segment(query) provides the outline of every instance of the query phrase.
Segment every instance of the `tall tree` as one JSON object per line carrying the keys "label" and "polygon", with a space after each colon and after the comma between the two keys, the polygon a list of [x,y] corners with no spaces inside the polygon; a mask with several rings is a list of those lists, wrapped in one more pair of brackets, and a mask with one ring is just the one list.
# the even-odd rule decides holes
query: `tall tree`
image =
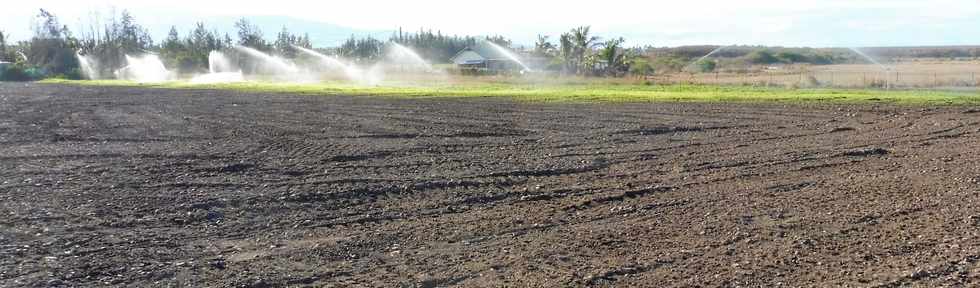
{"label": "tall tree", "polygon": [[27,48],[26,51],[28,64],[42,68],[42,70],[52,74],[61,74],[78,73],[79,62],[75,55],[74,47],[77,42],[72,36],[66,25],[61,25],[57,17],[53,14],[41,8],[32,25],[34,35],[30,41],[26,43]]}
{"label": "tall tree", "polygon": [[304,34],[300,39],[297,44],[299,46],[308,49],[312,49],[313,47],[308,33],[304,33]]}
{"label": "tall tree", "polygon": [[161,44],[161,48],[164,50],[178,51],[183,49],[183,45],[180,40],[178,30],[177,32],[176,26],[172,26],[167,36]]}
{"label": "tall tree", "polygon": [[279,54],[287,58],[295,58],[297,51],[293,46],[295,45],[299,46],[299,38],[289,33],[288,29],[284,26],[281,31],[277,35],[276,40],[273,45]]}
{"label": "tall tree", "polygon": [[[99,75],[113,75],[113,72],[127,65],[126,55],[139,55],[147,53],[156,49],[152,38],[146,28],[138,24],[135,18],[128,11],[124,10],[118,16],[114,13],[109,15],[104,25],[97,23],[100,19],[93,19],[89,26],[91,31],[81,31],[82,39],[78,40],[77,48],[79,53],[91,57],[97,64]],[[69,39],[73,38],[68,30],[64,30],[63,34]]]}
{"label": "tall tree", "polygon": [[575,48],[572,41],[572,37],[571,33],[564,33],[560,36],[559,43],[559,56],[563,62],[562,73],[567,73],[572,71],[577,65],[576,60],[574,53]]}
{"label": "tall tree", "polygon": [[[423,30],[415,33],[407,33],[400,31],[388,40],[410,48],[420,55],[423,59],[438,63],[448,63],[452,57],[465,48],[475,45],[480,39],[468,36],[449,36],[436,32]],[[497,35],[497,37],[487,37],[497,44],[509,46],[511,41]]]}
{"label": "tall tree", "polygon": [[0,30],[0,61],[6,61],[7,57],[7,49],[6,36],[4,32]]}
{"label": "tall tree", "polygon": [[628,69],[627,59],[628,59],[626,52],[621,46],[626,41],[622,38],[618,38],[614,39],[611,39],[601,44],[602,48],[598,52],[598,59],[604,61],[606,65],[604,73],[611,76],[616,76],[626,72]]}
{"label": "tall tree", "polygon": [[119,30],[116,34],[118,35],[118,45],[124,54],[133,54],[144,53],[152,48],[153,42],[149,34],[143,27],[136,23],[135,19],[127,10],[123,10],[121,17],[121,21],[119,24]]}
{"label": "tall tree", "polygon": [[263,35],[261,30],[246,19],[244,17],[234,24],[238,32],[238,45],[244,46],[259,50],[266,51],[268,50],[268,46],[263,38]]}
{"label": "tall tree", "polygon": [[511,47],[512,45],[512,41],[502,36],[498,35],[496,36],[488,36],[484,39],[486,40],[493,43],[503,47]]}
{"label": "tall tree", "polygon": [[379,40],[370,37],[362,39],[358,39],[352,36],[338,48],[338,54],[343,57],[349,59],[362,63],[372,63],[382,59],[385,43]]}
{"label": "tall tree", "polygon": [[582,26],[571,30],[570,33],[573,46],[573,52],[572,54],[575,59],[577,72],[581,74],[584,70],[586,64],[585,59],[598,44],[599,37],[593,36],[590,35],[590,26]]}
{"label": "tall tree", "polygon": [[194,65],[193,61],[189,61],[188,62],[185,42],[181,41],[179,33],[174,25],[172,26],[166,38],[162,42],[160,46],[160,54],[164,62],[172,67],[176,66],[183,70]]}
{"label": "tall tree", "polygon": [[46,39],[61,38],[61,26],[58,19],[55,15],[44,9],[39,9],[39,13],[36,15],[35,20],[32,24],[32,29],[34,33],[34,38]]}
{"label": "tall tree", "polygon": [[535,44],[534,52],[537,56],[548,57],[552,56],[556,48],[554,44],[549,41],[549,36],[543,35],[538,35],[538,39]]}

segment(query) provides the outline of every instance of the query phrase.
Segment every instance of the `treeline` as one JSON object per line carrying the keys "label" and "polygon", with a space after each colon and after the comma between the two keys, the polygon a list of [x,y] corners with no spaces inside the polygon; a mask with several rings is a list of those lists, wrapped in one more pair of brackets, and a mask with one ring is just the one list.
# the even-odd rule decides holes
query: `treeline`
{"label": "treeline", "polygon": [[[185,73],[199,73],[208,71],[210,51],[224,51],[244,67],[248,67],[248,57],[243,57],[230,48],[239,45],[288,58],[298,57],[297,47],[313,49],[309,36],[293,34],[285,26],[270,42],[262,30],[245,19],[235,22],[236,35],[223,34],[207,28],[206,23],[197,23],[191,30],[183,33],[173,26],[163,41],[155,42],[145,27],[141,26],[131,14],[124,10],[118,15],[112,14],[100,25],[91,24],[77,36],[52,13],[41,9],[32,26],[33,34],[31,40],[19,42],[11,47],[6,44],[4,35],[0,35],[0,61],[13,62],[12,73],[4,73],[4,78],[31,79],[46,77],[61,77],[75,79],[83,77],[78,54],[98,65],[90,67],[95,77],[114,77],[113,72],[126,66],[126,55],[137,56],[150,53],[158,55],[167,67]],[[548,37],[542,36],[532,50],[516,51],[538,67],[568,74],[593,75],[622,75],[630,72],[645,74],[653,71],[639,49],[624,49],[622,37],[603,41],[591,34],[589,26],[574,28],[559,37],[557,43],[552,43]],[[397,43],[416,51],[423,58],[436,63],[449,63],[452,57],[463,49],[488,42],[510,48],[513,42],[502,36],[488,36],[482,37],[447,35],[429,30],[407,33],[400,30],[386,40],[352,37],[338,47],[316,49],[323,52],[362,63],[370,63],[384,59],[387,43]]]}
{"label": "treeline", "polygon": [[[435,63],[450,63],[452,57],[465,48],[493,43],[511,49],[513,42],[502,36],[468,36],[446,35],[438,31],[395,32],[387,39],[351,37],[338,47],[313,47],[309,35],[292,33],[285,27],[270,37],[246,19],[234,23],[234,34],[220,33],[202,22],[185,32],[172,27],[163,41],[156,42],[127,10],[90,23],[79,31],[72,31],[51,12],[40,9],[31,27],[33,34],[29,40],[11,43],[4,32],[0,31],[0,62],[7,62],[0,65],[0,80],[28,80],[46,77],[59,77],[75,79],[83,77],[79,54],[97,64],[91,67],[97,77],[114,77],[113,72],[125,66],[127,55],[157,54],[168,68],[185,73],[199,73],[208,71],[210,51],[223,51],[247,69],[250,59],[239,54],[231,47],[239,45],[288,58],[301,57],[295,47],[313,49],[361,63],[372,63],[382,60],[390,43],[397,43],[415,51],[423,58]],[[757,65],[866,63],[866,59],[849,49],[833,48],[826,49],[749,46],[691,46],[671,48],[641,47],[624,47],[625,40],[621,38],[602,39],[592,34],[589,26],[581,26],[554,37],[541,35],[533,46],[515,51],[537,70],[548,70],[567,75],[590,75],[599,76],[646,75],[658,72],[684,71],[709,72],[721,67],[743,67]],[[913,47],[909,48],[867,48],[865,52],[885,60],[903,58],[980,58],[980,47]],[[710,53],[711,57],[697,61]]]}
{"label": "treeline", "polygon": [[[235,54],[228,49],[234,45],[240,45],[290,58],[296,57],[298,51],[293,47],[313,48],[309,36],[292,34],[284,27],[272,41],[267,41],[260,29],[244,18],[236,23],[237,39],[233,40],[232,36],[207,29],[205,23],[197,23],[192,30],[183,36],[173,26],[165,39],[157,45],[150,34],[128,11],[124,10],[118,16],[113,14],[106,18],[104,25],[91,24],[76,36],[67,26],[62,24],[57,16],[47,10],[41,9],[32,23],[32,36],[29,40],[10,45],[5,33],[0,32],[0,62],[10,62],[0,67],[0,80],[32,80],[47,77],[78,79],[83,77],[79,55],[93,60],[95,77],[114,77],[113,73],[126,65],[126,55],[158,54],[167,67],[186,73],[197,73],[207,71],[209,62],[208,58],[211,51],[224,51]],[[240,57],[240,62],[248,62],[247,58]]]}
{"label": "treeline", "polygon": [[20,42],[15,45],[8,45],[3,38],[0,54],[0,61],[10,62],[0,75],[5,80],[31,80],[47,77],[58,77],[74,79],[83,78],[79,60],[76,55],[87,55],[99,63],[100,73],[109,74],[125,64],[125,55],[150,52],[156,49],[148,31],[136,23],[134,18],[124,10],[119,17],[111,15],[106,24],[100,27],[93,25],[87,31],[83,31],[77,36],[53,14],[47,10],[41,9],[32,23],[32,36],[29,40]]}
{"label": "treeline", "polygon": [[377,39],[372,37],[366,37],[360,38],[352,36],[331,52],[341,57],[359,62],[376,62],[386,55],[387,42],[397,43],[413,50],[423,58],[434,63],[449,63],[452,57],[465,48],[473,46],[484,41],[488,41],[506,47],[511,47],[512,41],[502,36],[492,36],[482,37],[447,35],[429,30],[406,33],[400,29],[396,33],[389,37],[388,42]]}
{"label": "treeline", "polygon": [[0,73],[0,80],[24,81],[38,79],[50,74],[56,74],[62,77],[75,78],[80,78],[81,74],[78,69],[79,64],[74,52],[80,48],[80,41],[74,37],[66,25],[62,25],[54,15],[47,11],[42,9],[37,16],[36,21],[32,24],[33,36],[30,40],[21,42],[12,46],[7,43],[6,36],[0,38],[0,61],[13,63],[4,65],[4,69]]}
{"label": "treeline", "polygon": [[[701,46],[689,46],[662,48],[648,47],[643,48],[643,54],[651,60],[655,69],[666,72],[690,71],[701,72],[710,72],[721,66],[743,68],[747,66],[783,64],[801,64],[824,65],[843,63],[850,63],[857,55],[845,49],[786,48],[782,47],[748,46],[716,46],[705,45]],[[696,61],[707,55],[711,55],[700,61]]]}
{"label": "treeline", "polygon": [[976,58],[980,57],[980,46],[954,46],[950,47],[879,47],[863,48],[862,50],[869,54],[888,59],[929,58]]}
{"label": "treeline", "polygon": [[[232,46],[239,45],[265,52],[278,54],[288,58],[295,58],[298,53],[296,46],[312,49],[312,45],[308,35],[298,35],[290,33],[287,28],[283,28],[276,36],[274,41],[266,41],[261,30],[246,19],[240,19],[235,25],[237,32],[237,40],[233,40],[230,35],[207,29],[204,23],[200,22],[195,24],[195,28],[182,37],[176,27],[172,27],[158,49],[160,57],[168,67],[173,67],[184,73],[196,73],[207,72],[209,65],[209,56],[212,51],[224,51],[229,54],[235,55],[235,51],[228,51]],[[239,62],[247,62],[248,58],[240,58]]]}
{"label": "treeline", "polygon": [[[615,38],[604,41],[591,33],[590,26],[580,26],[560,35],[557,43],[553,43],[549,36],[539,36],[533,48],[515,51],[527,62],[533,63],[536,69],[550,70],[564,74],[572,74],[594,76],[604,75],[619,76],[629,73],[638,74],[648,74],[653,72],[652,67],[638,48],[624,48],[624,38]],[[406,33],[399,31],[388,40],[410,48],[424,58],[435,63],[450,63],[452,57],[465,48],[482,45],[488,42],[508,49],[512,49],[512,41],[502,36],[473,37],[469,36],[447,36],[439,32],[423,31],[412,33]],[[360,62],[375,61],[384,56],[386,42],[369,37],[365,38],[351,37],[336,50],[336,54],[348,59],[354,59]]]}

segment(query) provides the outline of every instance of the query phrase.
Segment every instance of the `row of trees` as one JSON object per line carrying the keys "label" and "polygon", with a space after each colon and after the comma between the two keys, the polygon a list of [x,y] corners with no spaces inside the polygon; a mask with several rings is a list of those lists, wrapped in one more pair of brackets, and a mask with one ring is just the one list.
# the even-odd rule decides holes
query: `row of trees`
{"label": "row of trees", "polygon": [[111,76],[113,72],[126,65],[126,55],[137,55],[149,53],[157,53],[167,66],[186,72],[199,72],[208,70],[208,58],[211,51],[226,50],[234,45],[240,45],[292,58],[297,55],[296,47],[313,48],[308,35],[294,35],[284,28],[271,43],[266,41],[260,29],[243,18],[235,24],[238,38],[233,41],[230,35],[207,29],[204,23],[197,23],[191,31],[182,38],[176,27],[172,27],[166,38],[158,46],[153,40],[148,30],[139,24],[129,12],[124,10],[118,17],[114,13],[107,18],[105,25],[91,24],[76,37],[66,25],[60,24],[59,17],[41,8],[31,26],[33,34],[30,40],[18,43],[13,47],[7,43],[6,34],[0,32],[0,61],[15,63],[5,78],[13,77],[17,80],[25,80],[47,76],[82,78],[81,66],[77,55],[83,55],[99,65],[92,67],[100,77]]}
{"label": "row of trees", "polygon": [[[95,69],[99,76],[111,76],[113,71],[126,65],[125,55],[157,53],[167,66],[183,72],[200,72],[208,70],[208,58],[211,51],[221,51],[239,45],[289,58],[298,57],[297,47],[313,48],[309,36],[292,34],[284,27],[271,42],[266,40],[260,28],[244,19],[236,22],[237,38],[208,29],[204,23],[197,23],[192,30],[183,35],[174,26],[159,44],[155,43],[147,29],[142,26],[125,9],[119,16],[111,15],[103,26],[91,25],[77,37],[53,14],[41,9],[32,28],[34,33],[30,41],[19,43],[19,49],[25,52],[24,66],[37,68],[42,73],[76,78],[81,77],[79,60],[75,54],[83,55],[99,64]],[[582,26],[562,34],[558,44],[550,43],[547,36],[541,36],[528,56],[544,59],[549,68],[568,74],[591,75],[621,75],[630,71],[646,73],[652,72],[649,66],[638,70],[634,65],[648,66],[634,50],[621,47],[625,40],[617,38],[602,42],[598,37],[591,35],[590,27]],[[424,58],[437,63],[446,63],[460,50],[487,41],[506,47],[513,43],[503,36],[482,37],[442,35],[442,32],[422,31],[413,33],[398,32],[387,40],[406,46],[418,52]],[[338,47],[322,51],[360,62],[377,62],[385,53],[386,42],[371,37],[363,38],[352,37]],[[11,56],[4,35],[0,34],[0,60],[17,58]]]}
{"label": "row of trees", "polygon": [[146,53],[155,49],[154,42],[147,29],[138,24],[135,19],[129,12],[124,10],[118,19],[111,14],[106,24],[102,27],[90,26],[89,31],[82,31],[77,50],[80,55],[86,55],[99,64],[96,72],[101,75],[110,75],[115,69],[125,66],[125,56],[129,55]]}
{"label": "row of trees", "polygon": [[[237,40],[233,40],[230,35],[207,29],[204,23],[196,23],[195,28],[182,38],[175,27],[171,27],[167,37],[161,44],[159,48],[159,54],[165,63],[171,67],[177,67],[180,71],[189,72],[205,72],[208,68],[210,51],[226,51],[236,45],[252,48],[263,52],[277,54],[287,58],[296,58],[299,51],[294,47],[300,47],[312,49],[312,44],[308,35],[298,35],[290,33],[285,27],[277,34],[275,40],[271,42],[266,41],[262,30],[245,19],[241,19],[234,24],[237,31]],[[241,58],[240,61],[247,61],[247,58]]]}
{"label": "row of trees", "polygon": [[[395,43],[411,48],[423,58],[436,63],[449,63],[452,57],[465,48],[473,46],[484,41],[488,41],[506,47],[511,46],[512,42],[508,39],[502,36],[475,37],[471,36],[454,36],[444,35],[440,32],[434,32],[425,30],[409,33],[400,30],[389,38],[388,42]],[[357,62],[374,62],[380,60],[385,54],[385,49],[387,42],[372,37],[359,38],[352,36],[335,49],[327,49],[328,53],[335,54],[346,59],[351,59]]]}
{"label": "row of trees", "polygon": [[[534,62],[545,63],[545,69],[559,71],[564,74],[591,75],[604,75],[619,76],[627,73],[648,74],[653,72],[649,62],[642,58],[637,49],[628,49],[623,46],[625,39],[615,38],[604,41],[591,34],[590,26],[581,26],[561,35],[558,44],[552,43],[549,36],[540,36],[531,51],[522,51],[527,56],[541,60]],[[509,48],[513,42],[501,36],[495,36],[479,38],[475,37],[446,36],[439,32],[423,31],[415,33],[406,33],[399,31],[388,40],[403,45],[416,51],[424,58],[437,63],[448,63],[454,55],[465,48],[480,44],[485,41]],[[351,37],[335,50],[338,56],[362,62],[373,62],[384,56],[385,42],[371,37],[361,38]]]}
{"label": "row of trees", "polygon": [[31,27],[33,35],[30,40],[19,43],[17,51],[3,60],[13,60],[14,65],[9,71],[4,73],[4,78],[11,80],[26,80],[39,78],[47,74],[69,75],[69,77],[76,78],[81,77],[78,68],[78,60],[75,56],[75,51],[79,48],[80,44],[67,27],[59,22],[58,18],[46,10],[41,9]]}
{"label": "row of trees", "polygon": [[159,54],[164,62],[170,67],[176,67],[181,71],[189,71],[198,72],[206,70],[208,67],[210,51],[222,50],[230,47],[235,44],[229,35],[221,35],[215,31],[208,30],[203,23],[197,23],[194,28],[182,39],[175,26],[171,28],[167,36],[160,45]]}
{"label": "row of trees", "polygon": [[[231,35],[208,29],[204,23],[197,23],[190,31],[183,33],[172,26],[165,39],[156,43],[146,28],[142,26],[125,10],[119,15],[112,13],[104,24],[91,24],[76,35],[53,14],[41,9],[35,19],[30,40],[10,45],[5,33],[0,32],[0,61],[13,62],[28,75],[60,75],[71,78],[80,77],[78,53],[98,62],[97,73],[105,77],[126,64],[125,56],[156,52],[167,66],[186,73],[202,72],[208,70],[208,58],[211,51],[224,51],[235,54],[231,47],[238,45],[289,58],[300,57],[296,47],[314,48],[308,35],[294,34],[284,27],[269,41],[259,27],[244,19],[235,23],[235,34]],[[626,48],[624,38],[601,39],[593,34],[589,26],[581,26],[559,35],[554,43],[549,36],[539,36],[533,47],[518,52],[540,67],[565,74],[618,76],[628,74],[650,74],[655,69],[682,71],[693,67],[702,72],[713,71],[720,63],[710,59],[694,63],[690,62],[720,47],[716,46],[694,46],[674,48]],[[436,63],[446,63],[461,50],[487,41],[509,48],[513,42],[502,36],[481,37],[453,36],[426,30],[407,33],[400,30],[386,40],[371,37],[361,38],[351,37],[338,47],[318,49],[323,52],[360,62],[375,62],[385,55],[385,48],[389,42],[404,45],[419,53],[422,57]],[[777,63],[796,63],[829,64],[843,62],[848,51],[830,51],[801,48],[771,48],[748,46],[726,48],[713,55],[716,59],[737,60],[746,65],[767,65]],[[956,53],[921,49],[915,53],[951,55]],[[238,57],[239,62],[248,62],[247,57]]]}
{"label": "row of trees", "polygon": [[642,60],[636,49],[628,49],[623,47],[625,40],[621,38],[615,38],[603,41],[599,37],[592,35],[590,26],[580,26],[560,35],[557,45],[549,41],[549,36],[539,35],[532,52],[536,57],[545,57],[550,63],[549,68],[566,74],[589,75],[602,75],[619,76],[627,73],[640,74],[649,74],[653,72],[648,61]]}

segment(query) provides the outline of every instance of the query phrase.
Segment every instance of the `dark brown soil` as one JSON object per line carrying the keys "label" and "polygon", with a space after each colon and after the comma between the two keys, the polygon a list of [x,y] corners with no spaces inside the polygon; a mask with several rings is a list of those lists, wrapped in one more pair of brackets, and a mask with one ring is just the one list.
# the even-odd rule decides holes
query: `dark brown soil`
{"label": "dark brown soil", "polygon": [[404,99],[253,94],[225,91],[167,90],[4,84],[0,86],[0,287],[77,286],[154,286],[502,287],[618,286],[622,287],[771,286],[980,286],[980,115],[964,107],[923,107],[754,104],[526,104],[503,99]]}

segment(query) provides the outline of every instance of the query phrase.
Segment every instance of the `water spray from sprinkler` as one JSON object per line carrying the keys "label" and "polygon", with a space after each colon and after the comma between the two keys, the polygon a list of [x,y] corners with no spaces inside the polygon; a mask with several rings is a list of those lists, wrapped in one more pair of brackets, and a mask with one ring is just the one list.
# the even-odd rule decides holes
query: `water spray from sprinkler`
{"label": "water spray from sprinkler", "polygon": [[137,57],[125,54],[126,66],[115,71],[116,77],[120,79],[124,79],[144,83],[155,83],[164,82],[172,79],[173,73],[166,68],[158,56],[153,54],[147,54]]}
{"label": "water spray from sprinkler", "polygon": [[411,49],[395,42],[390,42],[388,50],[387,58],[395,64],[413,66],[421,68],[426,72],[433,73],[438,72],[428,61],[424,60],[421,56]]}
{"label": "water spray from sprinkler", "polygon": [[695,65],[721,51],[731,46],[721,46],[711,51],[705,55],[690,63],[686,66],[684,67],[690,67]]}
{"label": "water spray from sprinkler", "polygon": [[76,51],[75,55],[78,60],[81,71],[84,75],[83,76],[90,80],[96,80],[100,79],[100,76],[97,67],[98,66],[96,61],[90,57],[86,55],[84,56],[77,52]]}
{"label": "water spray from sprinkler", "polygon": [[522,67],[521,73],[532,72],[533,70],[523,63],[513,52],[490,41],[484,40],[486,43],[510,60],[513,61]]}
{"label": "water spray from sprinkler", "polygon": [[211,51],[209,54],[209,73],[193,77],[190,81],[192,83],[201,84],[244,82],[244,75],[240,69],[236,71],[232,66],[231,62],[225,54],[219,51]]}
{"label": "water spray from sprinkler", "polygon": [[294,45],[293,47],[300,51],[302,53],[315,57],[323,64],[327,66],[327,68],[343,72],[346,77],[351,81],[360,82],[364,82],[363,80],[365,77],[363,70],[351,64],[348,64],[335,57],[329,56],[310,49]]}
{"label": "water spray from sprinkler", "polygon": [[847,49],[849,49],[868,61],[876,65],[882,69],[883,71],[888,72],[892,70],[893,69],[889,67],[884,65],[878,61],[868,55],[862,51],[858,48],[854,47],[850,47]]}

